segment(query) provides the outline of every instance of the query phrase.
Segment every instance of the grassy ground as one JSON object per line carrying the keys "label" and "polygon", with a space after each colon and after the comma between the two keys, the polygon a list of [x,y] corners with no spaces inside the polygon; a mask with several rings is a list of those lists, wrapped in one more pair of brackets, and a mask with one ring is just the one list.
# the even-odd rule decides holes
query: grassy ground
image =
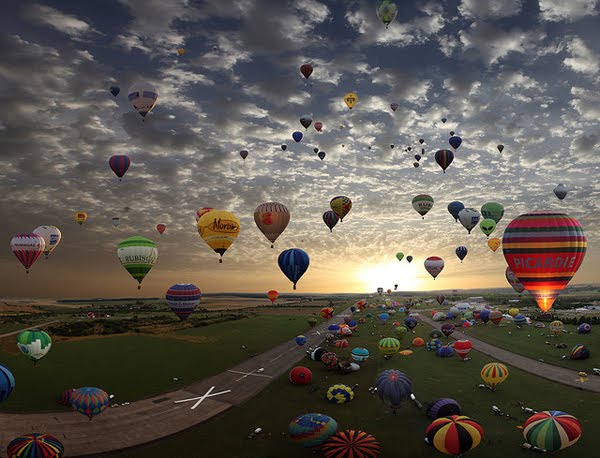
{"label": "grassy ground", "polygon": [[[250,354],[259,353],[307,329],[307,316],[275,316],[267,315],[231,321],[161,336],[132,335],[85,339],[54,345],[48,354],[34,367],[32,362],[19,353],[15,343],[13,351],[0,350],[0,362],[11,369],[16,381],[16,387],[9,399],[2,404],[2,411],[17,412],[56,410],[61,407],[55,402],[60,393],[69,387],[96,386],[115,395],[115,402],[131,401],[179,388],[180,386],[219,372],[248,358]],[[172,382],[173,377],[184,378],[183,382]],[[248,348],[241,349],[242,344]],[[6,338],[14,340],[14,336]]]}
{"label": "grassy ground", "polygon": [[[367,392],[380,371],[389,368],[402,369],[412,380],[414,393],[424,404],[439,397],[452,397],[460,403],[465,414],[480,422],[485,430],[484,441],[468,456],[479,457],[533,456],[531,452],[520,449],[523,438],[519,427],[529,416],[520,410],[518,401],[536,410],[559,409],[577,416],[582,423],[584,434],[580,441],[563,454],[568,457],[593,455],[599,441],[594,435],[600,426],[600,416],[595,414],[600,406],[600,396],[553,383],[510,367],[510,377],[494,391],[475,387],[481,382],[480,368],[492,359],[475,351],[470,352],[471,360],[464,362],[457,357],[440,358],[422,348],[415,348],[412,356],[397,355],[386,361],[376,348],[381,336],[393,336],[392,324],[380,325],[373,317],[361,326],[360,332],[349,338],[351,346],[337,352],[347,358],[353,346],[366,346],[372,354],[360,371],[346,375],[327,370],[322,364],[307,359],[299,363],[313,370],[313,382],[308,386],[293,386],[284,375],[276,380],[260,394],[240,407],[236,407],[204,424],[161,441],[130,450],[104,455],[119,458],[147,458],[171,456],[196,456],[200,446],[202,456],[243,457],[305,457],[314,455],[310,451],[290,441],[286,433],[289,421],[302,413],[319,412],[336,418],[340,429],[361,429],[375,435],[382,444],[381,456],[428,457],[441,455],[423,442],[424,432],[429,422],[424,412],[409,401],[395,415],[375,396]],[[359,384],[354,401],[339,406],[325,401],[326,388],[334,383]],[[431,329],[428,325],[420,325],[402,341],[405,349],[414,336],[427,337]],[[492,415],[492,404],[512,415],[514,419]],[[251,441],[245,437],[258,426],[264,431]]]}
{"label": "grassy ground", "polygon": [[[470,328],[460,328],[461,331],[494,345],[535,359],[543,359],[545,362],[569,368],[574,370],[591,372],[592,367],[600,367],[600,330],[593,327],[591,334],[577,334],[577,325],[565,325],[566,332],[554,337],[549,327],[549,323],[545,323],[546,328],[537,328],[532,325],[519,327],[508,321],[502,321],[500,326],[496,326],[491,323],[484,325],[480,322]],[[591,355],[589,359],[581,361],[568,359],[568,355],[575,344],[583,344],[589,348]],[[560,343],[565,343],[568,347],[560,350],[554,346]],[[562,355],[567,355],[567,359],[562,359]]]}

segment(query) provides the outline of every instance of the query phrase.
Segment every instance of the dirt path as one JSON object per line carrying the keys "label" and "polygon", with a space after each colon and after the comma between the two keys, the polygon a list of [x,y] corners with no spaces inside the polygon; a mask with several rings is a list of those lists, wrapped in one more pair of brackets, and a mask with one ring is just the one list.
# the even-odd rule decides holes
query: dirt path
{"label": "dirt path", "polygon": [[[458,340],[470,340],[472,344],[472,348],[511,366],[513,366],[538,376],[566,385],[583,390],[595,392],[600,392],[600,377],[591,374],[584,383],[579,381],[578,371],[571,370],[566,368],[546,363],[499,348],[462,332],[456,329],[451,337]],[[423,321],[435,328],[439,328],[443,322],[435,322],[429,318],[421,314]]]}
{"label": "dirt path", "polygon": [[[321,343],[324,339],[328,325],[339,321],[339,315],[346,314],[348,310],[306,332],[307,342],[302,348],[292,340],[283,343],[266,352],[249,359],[223,372],[176,391],[161,394],[151,398],[133,402],[129,405],[109,408],[91,421],[79,413],[66,411],[26,414],[0,414],[0,450],[4,450],[9,441],[22,434],[40,432],[53,435],[62,441],[65,447],[65,457],[100,454],[132,447],[160,439],[192,427],[234,406],[244,402],[257,394],[274,379],[285,373],[300,360],[306,357],[306,350]],[[229,391],[219,395],[206,397],[196,408],[192,409],[201,396],[208,392],[214,386],[213,393]],[[174,401],[187,399],[195,399],[181,404]]]}

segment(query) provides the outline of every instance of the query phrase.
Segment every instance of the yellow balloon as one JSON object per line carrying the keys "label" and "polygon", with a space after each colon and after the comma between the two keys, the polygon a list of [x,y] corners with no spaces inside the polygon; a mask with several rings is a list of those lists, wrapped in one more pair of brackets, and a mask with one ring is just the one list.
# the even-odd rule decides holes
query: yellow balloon
{"label": "yellow balloon", "polygon": [[179,48],[178,50],[177,48],[177,52],[179,56],[182,56],[184,54],[185,50],[183,48]]}
{"label": "yellow balloon", "polygon": [[74,219],[77,223],[81,225],[86,221],[87,217],[87,213],[85,212],[76,212],[74,215]]}
{"label": "yellow balloon", "polygon": [[494,252],[501,246],[501,239],[499,238],[490,238],[487,243],[489,248]]}
{"label": "yellow balloon", "polygon": [[515,316],[519,314],[520,310],[517,308],[510,308],[508,312],[508,314],[514,318]]}
{"label": "yellow balloon", "polygon": [[350,110],[351,109],[352,109],[356,103],[358,98],[357,94],[353,92],[349,92],[351,93],[347,93],[344,97],[344,101]]}
{"label": "yellow balloon", "polygon": [[[216,252],[222,256],[235,240],[240,232],[240,220],[232,213],[221,210],[213,210],[199,217],[197,225],[199,234],[206,243]],[[218,262],[222,262],[221,258]]]}

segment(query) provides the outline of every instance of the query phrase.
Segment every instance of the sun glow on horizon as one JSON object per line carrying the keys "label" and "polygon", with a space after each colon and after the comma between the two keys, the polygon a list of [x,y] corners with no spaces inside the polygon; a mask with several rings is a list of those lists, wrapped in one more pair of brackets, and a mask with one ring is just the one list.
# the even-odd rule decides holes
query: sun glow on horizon
{"label": "sun glow on horizon", "polygon": [[397,291],[418,291],[424,289],[423,281],[415,275],[414,267],[406,262],[391,261],[385,264],[379,264],[366,267],[361,269],[356,275],[357,279],[363,286],[363,290],[375,292],[381,286],[385,291],[388,289],[394,290],[394,284],[398,285]]}

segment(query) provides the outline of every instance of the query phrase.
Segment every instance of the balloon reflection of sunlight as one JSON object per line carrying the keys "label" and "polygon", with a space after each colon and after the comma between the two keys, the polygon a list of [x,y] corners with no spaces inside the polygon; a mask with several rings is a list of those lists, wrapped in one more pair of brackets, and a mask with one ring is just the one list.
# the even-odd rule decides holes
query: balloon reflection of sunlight
{"label": "balloon reflection of sunlight", "polygon": [[376,292],[378,287],[382,287],[385,290],[390,289],[394,290],[394,284],[398,285],[397,291],[415,291],[423,289],[423,283],[422,279],[416,276],[416,265],[410,265],[404,260],[400,262],[395,261],[384,264],[366,266],[359,271],[356,275],[358,281],[363,287],[363,291],[372,292]]}

